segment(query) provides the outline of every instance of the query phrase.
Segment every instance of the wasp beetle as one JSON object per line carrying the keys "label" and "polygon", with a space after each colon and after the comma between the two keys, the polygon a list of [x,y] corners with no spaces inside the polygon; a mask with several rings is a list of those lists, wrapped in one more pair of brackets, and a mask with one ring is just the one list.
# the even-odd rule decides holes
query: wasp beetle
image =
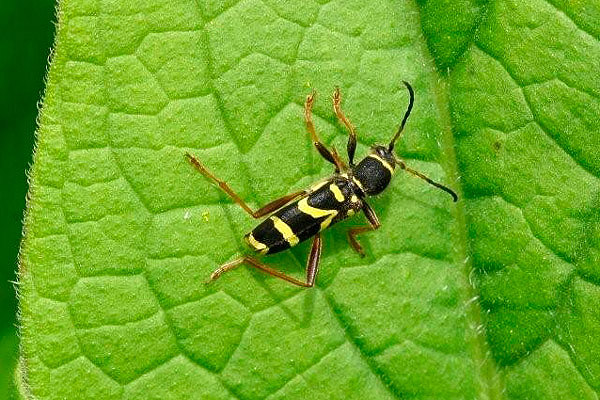
{"label": "wasp beetle", "polygon": [[215,176],[195,157],[187,153],[187,158],[196,169],[215,184],[255,219],[270,215],[245,236],[246,243],[257,254],[262,255],[278,253],[312,237],[313,241],[306,267],[306,280],[302,281],[287,275],[262,263],[253,257],[246,255],[221,266],[212,273],[208,282],[218,279],[222,274],[243,264],[254,267],[268,274],[302,287],[310,287],[314,286],[319,266],[322,244],[320,232],[332,225],[353,215],[359,211],[363,212],[369,224],[368,226],[351,228],[347,232],[349,244],[359,255],[364,256],[364,251],[355,237],[359,234],[381,227],[377,215],[367,202],[367,197],[379,194],[388,186],[397,167],[404,170],[449,193],[456,203],[458,196],[453,190],[432,180],[421,173],[410,168],[393,152],[396,141],[401,135],[414,103],[414,91],[408,82],[403,81],[410,95],[409,104],[399,128],[387,146],[375,145],[371,147],[368,155],[355,165],[356,134],[353,126],[341,110],[341,95],[338,87],[333,94],[333,108],[338,120],[349,130],[349,139],[347,145],[348,165],[342,160],[334,148],[329,149],[318,139],[312,119],[312,109],[315,92],[307,96],[304,106],[304,117],[307,130],[315,147],[322,157],[335,166],[335,173],[305,190],[298,191],[279,198],[254,211],[226,183]]}

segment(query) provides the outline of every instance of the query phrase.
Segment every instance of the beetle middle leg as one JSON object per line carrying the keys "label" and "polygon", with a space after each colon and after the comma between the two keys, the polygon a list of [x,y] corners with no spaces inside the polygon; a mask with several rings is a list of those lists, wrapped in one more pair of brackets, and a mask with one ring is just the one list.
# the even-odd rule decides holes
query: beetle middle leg
{"label": "beetle middle leg", "polygon": [[307,260],[306,269],[306,281],[304,282],[272,268],[249,256],[243,256],[237,259],[227,263],[221,266],[212,273],[207,284],[217,279],[226,272],[234,269],[245,263],[270,275],[281,279],[301,287],[313,287],[318,273],[319,266],[322,247],[321,233],[317,233],[314,238],[309,256]]}
{"label": "beetle middle leg", "polygon": [[191,164],[203,175],[212,181],[236,203],[250,215],[254,218],[260,218],[278,209],[298,197],[306,193],[306,191],[298,191],[284,196],[269,203],[254,212],[240,196],[231,189],[227,183],[218,178],[201,163],[197,158],[186,152],[186,156]]}
{"label": "beetle middle leg", "polygon": [[364,201],[362,209],[368,222],[369,222],[369,226],[360,227],[352,228],[348,231],[348,239],[349,243],[354,250],[362,257],[364,257],[365,253],[362,247],[359,243],[356,238],[357,235],[366,232],[376,230],[380,228],[381,224],[377,216],[372,208]]}
{"label": "beetle middle leg", "polygon": [[341,108],[341,93],[339,87],[337,87],[334,92],[333,97],[333,105],[334,111],[339,121],[346,127],[349,132],[349,137],[347,145],[347,151],[349,159],[349,164],[351,168],[354,164],[354,161],[353,161],[356,148],[357,138],[356,132],[354,127],[344,114]]}
{"label": "beetle middle leg", "polygon": [[314,101],[315,93],[314,91],[309,95],[307,97],[304,106],[304,113],[306,128],[310,135],[314,145],[322,157],[336,166],[336,172],[345,171],[347,167],[334,148],[330,150],[321,142],[316,133],[312,117],[312,109]]}

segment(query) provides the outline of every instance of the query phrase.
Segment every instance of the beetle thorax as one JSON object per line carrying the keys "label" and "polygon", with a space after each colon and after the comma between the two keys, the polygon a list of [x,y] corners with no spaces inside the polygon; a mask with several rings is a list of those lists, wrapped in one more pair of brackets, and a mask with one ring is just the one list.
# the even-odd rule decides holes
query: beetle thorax
{"label": "beetle thorax", "polygon": [[360,183],[360,187],[366,195],[376,195],[382,192],[389,184],[395,169],[395,160],[393,154],[386,148],[382,146],[373,146],[369,154],[355,166],[353,168],[353,177]]}

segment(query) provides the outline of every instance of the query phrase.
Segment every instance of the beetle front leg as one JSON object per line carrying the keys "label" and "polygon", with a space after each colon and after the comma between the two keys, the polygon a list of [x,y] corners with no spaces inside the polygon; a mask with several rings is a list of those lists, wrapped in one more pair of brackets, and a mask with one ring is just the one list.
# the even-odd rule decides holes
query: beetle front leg
{"label": "beetle front leg", "polygon": [[362,257],[364,257],[365,253],[362,247],[356,238],[357,235],[366,232],[376,230],[380,228],[381,224],[376,214],[372,208],[364,201],[362,210],[369,223],[369,226],[363,227],[351,228],[348,232],[348,239],[349,243],[354,250]]}
{"label": "beetle front leg", "polygon": [[314,145],[322,157],[336,166],[336,172],[345,171],[347,167],[334,148],[330,150],[321,142],[317,135],[312,118],[312,110],[315,93],[314,91],[309,95],[307,97],[304,106],[304,113],[306,128],[310,135]]}
{"label": "beetle front leg", "polygon": [[341,93],[339,88],[336,88],[333,95],[333,105],[334,111],[339,121],[346,127],[349,132],[349,136],[347,146],[347,150],[349,161],[350,167],[354,166],[354,161],[353,161],[356,148],[357,138],[356,132],[354,127],[344,114],[341,108]]}

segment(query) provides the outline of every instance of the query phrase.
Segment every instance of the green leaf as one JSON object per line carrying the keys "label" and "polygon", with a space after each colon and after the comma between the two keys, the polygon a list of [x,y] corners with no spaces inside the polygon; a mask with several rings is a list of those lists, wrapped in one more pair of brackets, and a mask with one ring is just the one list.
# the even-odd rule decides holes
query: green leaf
{"label": "green leaf", "polygon": [[[409,2],[248,0],[239,2],[65,0],[60,4],[57,41],[40,121],[20,271],[22,353],[19,374],[23,394],[32,398],[389,399],[395,398],[596,399],[600,388],[600,268],[600,137],[597,133],[600,106],[598,1],[441,0]],[[400,172],[389,189],[371,202],[383,225],[380,230],[360,238],[369,256],[361,260],[346,244],[345,229],[360,222],[361,216],[326,231],[318,287],[306,291],[244,267],[228,273],[210,287],[201,284],[215,267],[243,252],[241,237],[256,223],[184,161],[184,152],[191,151],[255,207],[331,173],[331,168],[315,152],[303,127],[302,102],[312,88],[317,89],[316,126],[325,142],[343,150],[348,135],[333,116],[329,95],[337,84],[342,90],[345,110],[359,131],[359,156],[373,143],[389,140],[404,112],[408,95],[401,80],[412,82],[418,100],[398,152],[412,167],[458,190],[462,199],[455,205],[445,193]],[[302,276],[309,243],[265,260],[294,276]]]}

